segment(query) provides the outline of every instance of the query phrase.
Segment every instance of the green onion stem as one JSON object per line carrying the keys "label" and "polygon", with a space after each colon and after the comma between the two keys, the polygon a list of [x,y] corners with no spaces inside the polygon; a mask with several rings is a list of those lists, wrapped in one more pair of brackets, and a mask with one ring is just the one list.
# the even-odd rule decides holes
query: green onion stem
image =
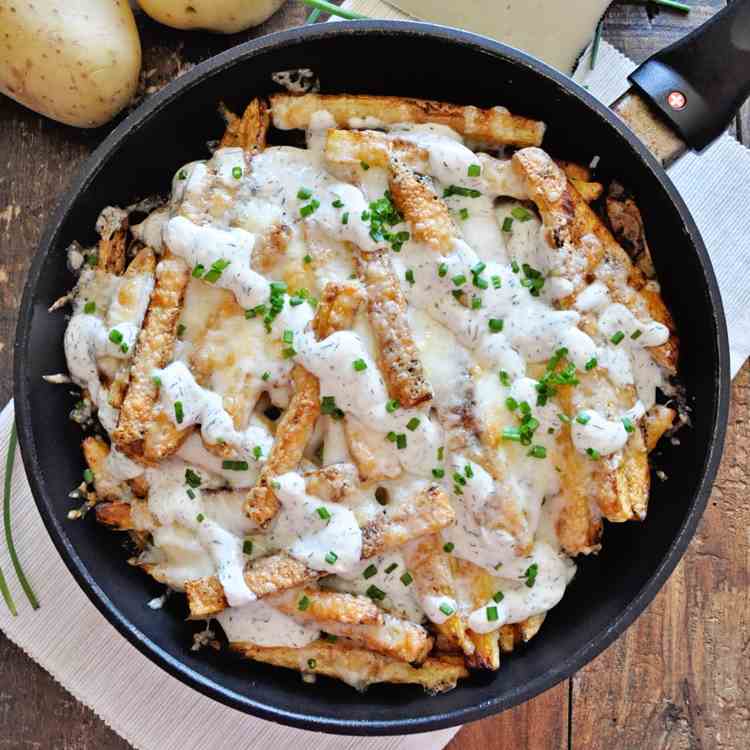
{"label": "green onion stem", "polygon": [[312,24],[317,22],[321,14],[321,10],[319,8],[315,8],[310,14],[306,20],[305,24]]}
{"label": "green onion stem", "polygon": [[[12,536],[10,513],[11,484],[17,440],[15,421],[11,428],[5,471],[4,495],[3,516],[7,549],[18,579],[33,609],[39,609],[39,604],[31,586],[26,578],[16,552]],[[14,607],[10,609],[15,616]]]}
{"label": "green onion stem", "polygon": [[691,8],[687,4],[673,0],[651,0],[654,4],[676,10],[685,13],[689,13]]}
{"label": "green onion stem", "polygon": [[602,17],[597,26],[596,29],[592,44],[590,60],[590,70],[594,70],[599,49],[603,28],[604,17]]}
{"label": "green onion stem", "polygon": [[352,20],[361,19],[367,19],[367,16],[351,11],[340,8],[334,4],[325,0],[303,0],[304,3],[311,7],[343,18]]}

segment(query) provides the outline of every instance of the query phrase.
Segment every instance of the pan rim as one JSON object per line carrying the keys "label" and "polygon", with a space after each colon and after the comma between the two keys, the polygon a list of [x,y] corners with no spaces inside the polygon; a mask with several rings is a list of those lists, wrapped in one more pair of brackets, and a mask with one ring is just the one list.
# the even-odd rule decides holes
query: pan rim
{"label": "pan rim", "polygon": [[[447,27],[420,22],[376,20],[313,25],[278,32],[241,44],[203,62],[157,93],[122,120],[86,160],[66,188],[47,225],[28,274],[20,309],[14,348],[14,391],[19,442],[34,500],[50,536],[69,570],[97,609],[140,652],[183,683],[228,706],[259,717],[303,729],[350,735],[394,735],[436,730],[477,720],[528,700],[565,679],[604,650],[634,621],[659,591],[683,555],[706,506],[721,457],[728,415],[730,386],[727,328],[718,287],[708,254],[692,217],[668,176],[643,145],[611,111],[567,77],[525,53],[485,37]],[[34,299],[44,260],[56,244],[56,236],[66,214],[118,148],[121,141],[155,117],[175,99],[203,81],[270,48],[282,48],[339,35],[365,35],[429,36],[508,60],[556,83],[562,90],[580,100],[628,142],[636,157],[640,157],[672,202],[681,219],[701,267],[717,330],[716,407],[712,416],[712,432],[702,476],[685,520],[658,566],[632,601],[594,638],[552,668],[518,689],[511,697],[501,697],[428,716],[406,719],[360,721],[299,713],[277,707],[226,688],[192,670],[136,628],[101,589],[76,552],[67,535],[45,487],[32,429],[29,402],[30,384],[25,375]]]}

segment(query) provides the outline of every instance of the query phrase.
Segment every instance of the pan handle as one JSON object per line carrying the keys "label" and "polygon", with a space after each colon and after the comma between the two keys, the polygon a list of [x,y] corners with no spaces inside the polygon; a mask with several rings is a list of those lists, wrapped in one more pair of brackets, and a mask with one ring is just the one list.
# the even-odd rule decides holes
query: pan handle
{"label": "pan handle", "polygon": [[687,36],[653,55],[628,77],[631,82],[668,120],[690,147],[700,150],[721,134],[750,92],[750,0],[734,0],[729,5]]}

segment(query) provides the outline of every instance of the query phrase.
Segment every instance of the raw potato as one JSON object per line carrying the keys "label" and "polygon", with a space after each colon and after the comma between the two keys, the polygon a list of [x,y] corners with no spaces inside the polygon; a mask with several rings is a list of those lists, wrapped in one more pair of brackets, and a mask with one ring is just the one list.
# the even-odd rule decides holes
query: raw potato
{"label": "raw potato", "polygon": [[201,29],[225,33],[234,33],[257,25],[265,21],[283,4],[284,0],[137,0],[142,10],[156,21],[177,29]]}
{"label": "raw potato", "polygon": [[67,124],[82,127],[96,127],[108,121],[131,101],[138,83],[141,61],[141,47],[132,11],[127,0],[0,0],[0,91],[35,111]]}

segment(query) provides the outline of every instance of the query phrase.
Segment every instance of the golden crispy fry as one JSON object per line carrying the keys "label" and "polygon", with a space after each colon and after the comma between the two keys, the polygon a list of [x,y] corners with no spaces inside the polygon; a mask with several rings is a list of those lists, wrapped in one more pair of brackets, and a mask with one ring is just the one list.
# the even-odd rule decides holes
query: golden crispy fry
{"label": "golden crispy fry", "polygon": [[393,270],[387,251],[368,253],[356,252],[356,262],[358,274],[367,291],[369,319],[374,336],[377,342],[379,365],[391,397],[399,401],[403,408],[412,408],[433,398],[432,390],[425,376],[406,316],[406,301],[401,290],[400,283]]}
{"label": "golden crispy fry", "polygon": [[646,414],[644,418],[643,425],[645,433],[645,439],[646,449],[648,453],[654,450],[658,442],[667,430],[671,428],[677,415],[676,411],[668,407],[660,405],[654,405]]}
{"label": "golden crispy fry", "polygon": [[[368,649],[408,662],[420,662],[425,659],[433,643],[426,630],[419,625],[381,612],[367,597],[331,592],[319,591],[309,588],[288,592],[268,598],[269,603],[285,613],[303,622],[318,624],[320,628],[333,635],[346,638]],[[299,608],[304,596],[305,608]]]}
{"label": "golden crispy fry", "polygon": [[603,192],[603,185],[598,182],[585,181],[569,177],[570,182],[575,188],[586,203],[591,203],[599,199]]}
{"label": "golden crispy fry", "polygon": [[583,182],[589,182],[591,179],[591,172],[589,168],[575,162],[555,159],[555,163],[562,169],[570,180],[577,180]]}
{"label": "golden crispy fry", "polygon": [[530,617],[514,626],[516,628],[521,640],[525,643],[532,639],[539,631],[546,617],[546,613],[542,613]]}
{"label": "golden crispy fry", "polygon": [[516,643],[516,626],[512,624],[502,626],[499,630],[499,645],[502,653],[512,653]]}
{"label": "golden crispy fry", "polygon": [[255,98],[250,103],[240,119],[231,112],[222,104],[219,109],[227,124],[225,132],[218,147],[239,147],[247,152],[260,151],[265,148],[267,132],[270,122],[270,116],[267,104],[263,99]]}
{"label": "golden crispy fry", "polygon": [[379,481],[385,479],[395,478],[401,475],[402,469],[397,457],[390,452],[382,451],[382,436],[377,434],[350,415],[345,421],[344,426],[348,449],[357,466],[360,482],[366,482]]}
{"label": "golden crispy fry", "polygon": [[256,241],[252,252],[251,265],[252,269],[259,273],[267,273],[274,267],[285,254],[292,235],[291,228],[285,224],[275,224]]}
{"label": "golden crispy fry", "polygon": [[271,97],[271,107],[274,125],[281,129],[298,129],[307,128],[314,113],[321,110],[330,113],[338,127],[352,128],[352,121],[374,119],[384,125],[409,122],[418,123],[434,123],[449,126],[459,133],[476,141],[496,146],[509,145],[520,147],[541,145],[545,129],[544,123],[509,114],[504,108],[484,109],[432,101],[399,97],[307,94],[302,96],[276,94]]}
{"label": "golden crispy fry", "polygon": [[332,130],[328,131],[325,148],[325,157],[330,163],[357,166],[364,162],[372,167],[389,168],[393,157],[408,168],[421,173],[427,173],[429,169],[429,152],[416,144],[398,137],[390,137],[381,132],[373,131]]}
{"label": "golden crispy fry", "polygon": [[280,507],[279,502],[272,490],[270,483],[273,477],[295,469],[300,461],[320,412],[320,396],[318,379],[298,364],[292,369],[292,379],[294,386],[294,394],[277,427],[276,438],[267,461],[262,470],[257,485],[249,492],[244,508],[246,515],[261,527],[265,526],[274,518]]}
{"label": "golden crispy fry", "polygon": [[[325,591],[309,587],[288,591],[268,597],[267,602],[286,614],[296,617],[301,620],[326,621],[350,625],[377,624],[382,622],[381,610],[367,597],[332,591]],[[299,603],[303,598],[307,601],[304,609],[300,609]]]}
{"label": "golden crispy fry", "polygon": [[190,274],[187,266],[183,260],[167,252],[156,268],[156,283],[135,350],[128,389],[122,405],[117,426],[113,434],[113,439],[119,450],[135,460],[148,464],[157,462],[179,447],[179,441],[168,437],[177,434],[187,435],[187,430],[179,431],[171,422],[155,424],[154,406],[157,398],[157,388],[152,379],[153,369],[165,367],[171,358],[176,338],[176,326]]}
{"label": "golden crispy fry", "polygon": [[356,467],[348,462],[330,465],[310,472],[306,472],[304,476],[307,493],[313,495],[329,502],[341,502],[354,492],[358,484]]}
{"label": "golden crispy fry", "polygon": [[458,679],[469,676],[462,659],[445,655],[439,658],[429,658],[419,667],[414,667],[405,662],[363,649],[341,640],[334,643],[318,640],[305,647],[297,649],[285,647],[263,647],[248,643],[231,643],[230,647],[248,658],[303,672],[320,674],[340,679],[361,690],[372,684],[383,682],[406,684],[419,684],[432,693],[444,692],[455,687]]}
{"label": "golden crispy fry", "polygon": [[96,497],[98,501],[119,500],[123,496],[122,488],[119,483],[111,478],[105,470],[105,461],[109,453],[109,447],[100,437],[88,437],[81,443],[85,460],[89,469],[93,472]]}
{"label": "golden crispy fry", "polygon": [[[126,309],[137,305],[141,280],[144,275],[153,276],[156,268],[156,257],[153,251],[147,247],[143,247],[132,260],[125,271],[117,295],[119,304]],[[129,377],[129,367],[123,365],[118,370],[108,389],[109,393],[108,399],[111,406],[118,409],[121,407],[127,389]]]}
{"label": "golden crispy fry", "polygon": [[[283,552],[255,560],[246,566],[244,573],[245,584],[258,598],[310,583],[325,574],[311,569]],[[228,606],[221,584],[216,576],[212,576],[186,582],[185,589],[192,619],[201,619],[216,614]]]}
{"label": "golden crispy fry", "polygon": [[323,340],[336,331],[346,330],[352,327],[357,313],[365,298],[365,294],[361,284],[353,280],[327,283],[322,292],[312,324],[317,340]]}
{"label": "golden crispy fry", "polygon": [[395,513],[384,515],[380,515],[362,528],[363,543],[362,558],[366,559],[399,547],[409,541],[428,534],[434,534],[454,522],[455,514],[446,493],[439,486],[431,486],[420,491],[410,502],[400,505]]}
{"label": "golden crispy fry", "polygon": [[120,224],[121,225],[108,235],[102,236],[98,243],[97,256],[97,268],[108,273],[121,276],[125,268],[128,228],[128,219],[126,214]]}
{"label": "golden crispy fry", "polygon": [[676,371],[679,345],[673,321],[659,293],[657,284],[651,282],[647,283],[644,277],[596,214],[569,183],[564,173],[545,152],[536,147],[517,151],[512,158],[513,168],[524,181],[530,197],[538,207],[545,227],[548,243],[552,248],[573,248],[572,258],[580,259],[584,253],[588,262],[583,273],[569,269],[571,278],[582,278],[594,269],[601,270],[600,279],[608,285],[612,299],[625,305],[637,316],[647,315],[669,328],[671,336],[665,344],[648,349],[654,360],[672,374]]}
{"label": "golden crispy fry", "polygon": [[[489,601],[496,591],[493,577],[484,569],[474,564],[459,558],[452,558],[454,575],[463,582],[470,595],[470,599],[468,603],[472,610],[479,608]],[[500,664],[499,633],[498,629],[487,633],[477,633],[468,629],[468,635],[475,647],[474,653],[466,657],[467,666],[474,669],[497,670]]]}
{"label": "golden crispy fry", "polygon": [[[419,539],[404,549],[404,560],[414,579],[414,584],[420,597],[446,597],[456,600],[456,594],[450,556],[444,552],[441,537],[436,534]],[[451,639],[467,655],[472,655],[476,648],[467,633],[465,619],[458,610],[442,624],[434,624],[435,630]]]}
{"label": "golden crispy fry", "polygon": [[116,530],[125,531],[132,529],[132,523],[131,508],[129,503],[112,501],[113,502],[102,502],[98,503],[95,509],[96,519],[98,522],[111,527]]}
{"label": "golden crispy fry", "polygon": [[[439,487],[431,487],[419,493],[412,502],[403,504],[396,513],[367,523],[362,529],[363,542],[362,559],[366,559],[400,547],[408,541],[429,533],[435,533],[454,521],[455,515],[446,494]],[[246,584],[259,597],[279,592],[312,582],[326,574],[311,570],[284,552],[255,560],[246,567],[244,575]],[[219,579],[213,576],[186,583],[186,588],[191,614],[196,619],[218,613],[227,606]]]}
{"label": "golden crispy fry", "polygon": [[456,228],[446,205],[425,182],[421,180],[411,171],[396,160],[392,160],[389,187],[394,204],[410,225],[412,237],[419,242],[424,242],[437,251],[449,252],[453,238],[456,236]]}
{"label": "golden crispy fry", "polygon": [[608,505],[602,506],[600,498],[600,506],[606,518],[611,521],[640,520],[645,519],[648,504],[650,487],[650,472],[647,451],[641,429],[636,429],[629,439],[623,451],[622,459],[614,474],[614,483],[605,485],[605,493],[612,487],[615,500],[614,508]]}

